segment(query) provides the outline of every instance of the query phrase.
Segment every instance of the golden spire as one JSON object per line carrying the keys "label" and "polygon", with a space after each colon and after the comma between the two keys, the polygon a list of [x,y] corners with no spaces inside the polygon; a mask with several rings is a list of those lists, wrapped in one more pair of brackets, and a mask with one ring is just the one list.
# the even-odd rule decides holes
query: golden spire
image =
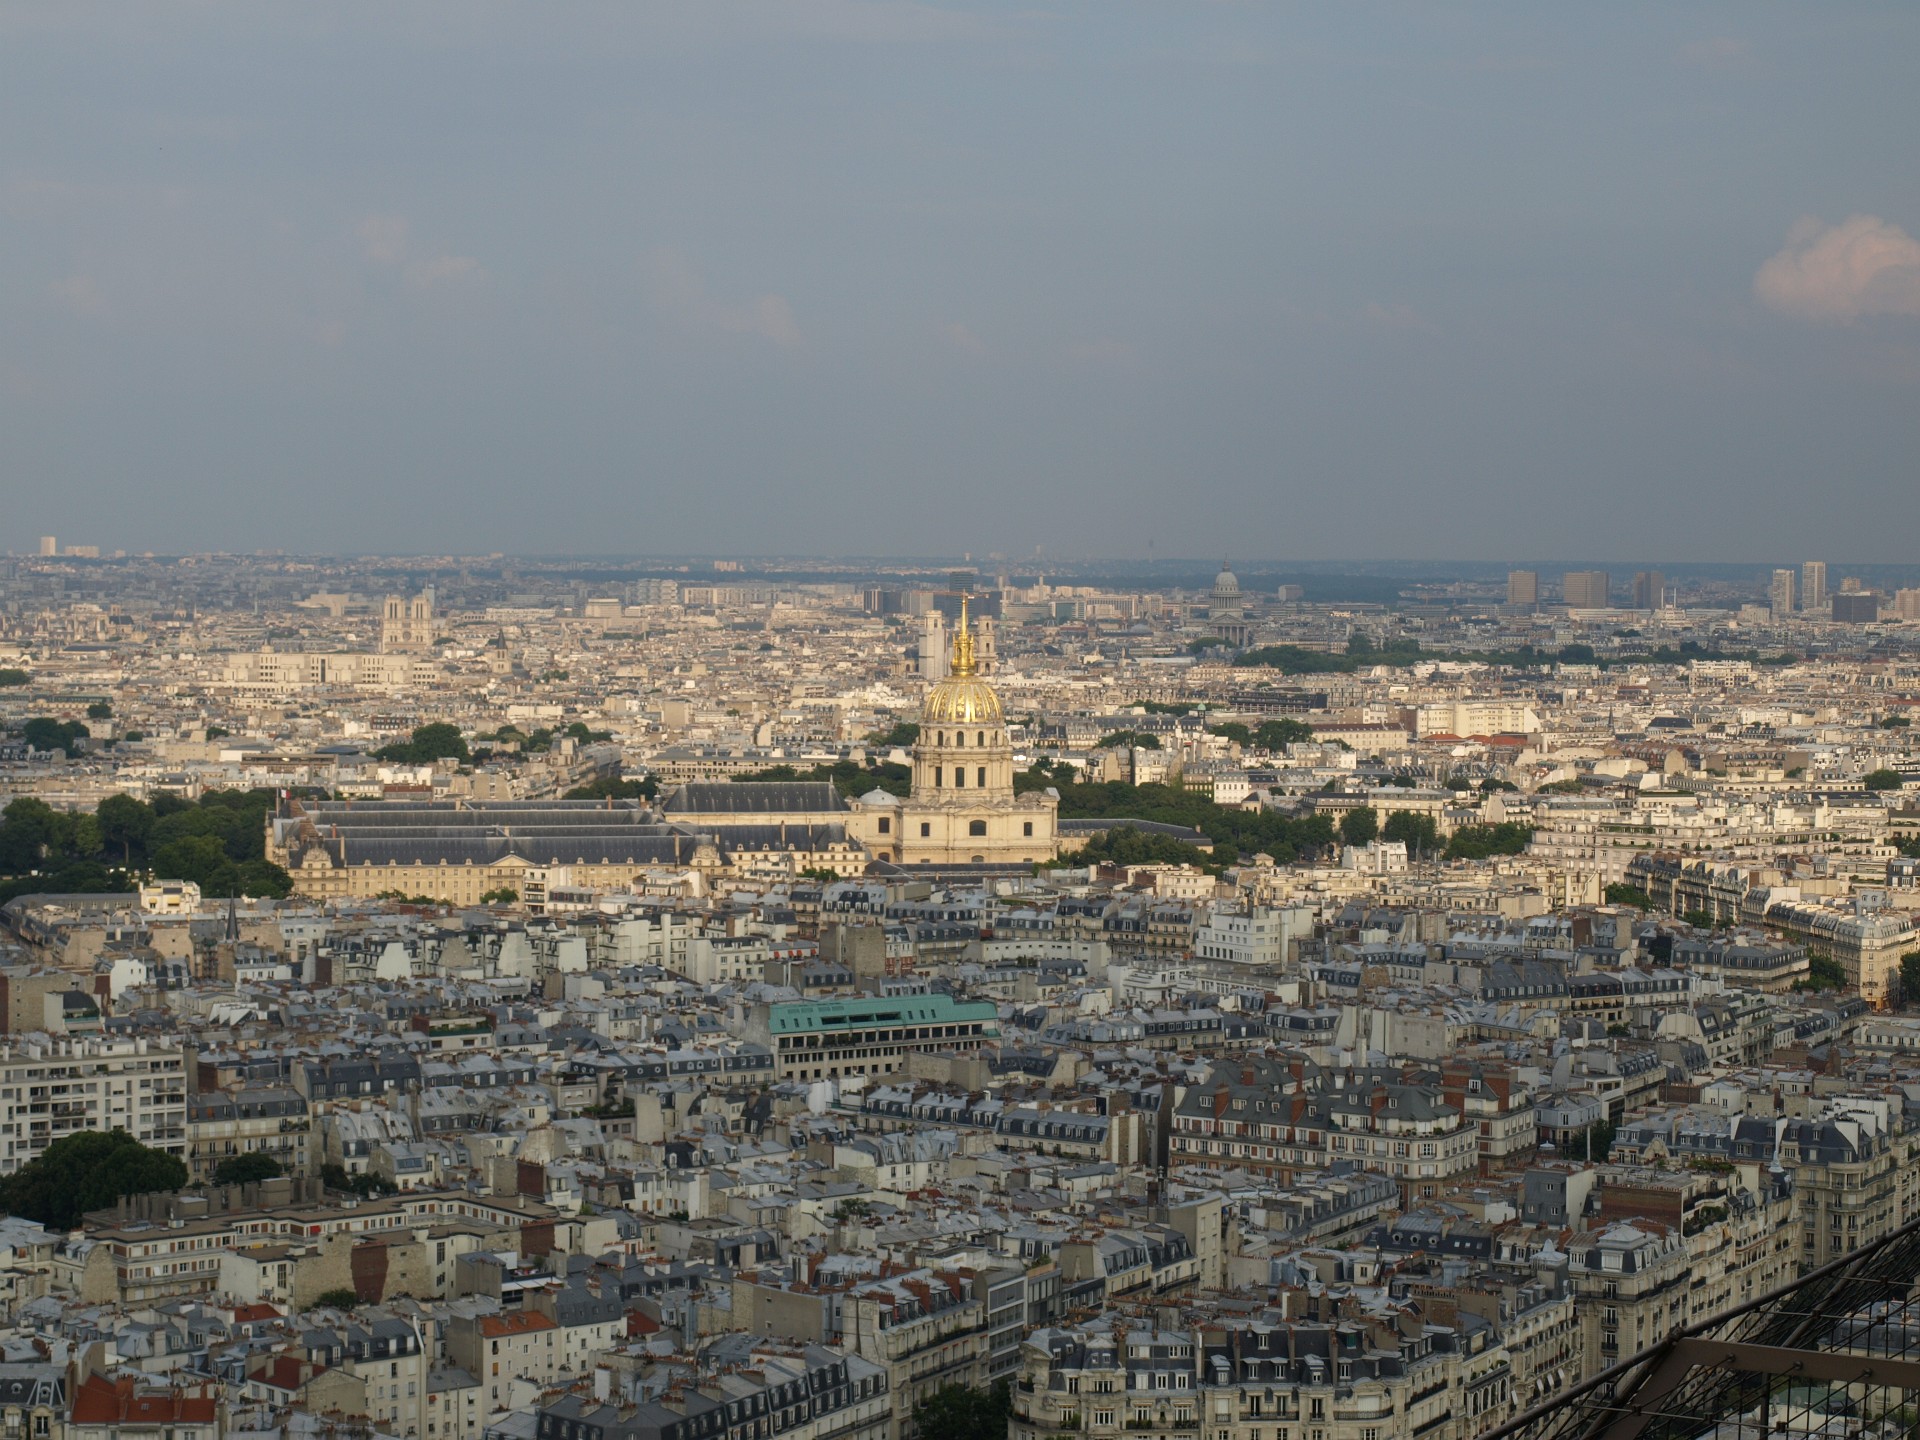
{"label": "golden spire", "polygon": [[960,615],[953,645],[950,673],[953,677],[964,678],[974,676],[976,669],[973,638],[968,617],[968,595],[963,591]]}

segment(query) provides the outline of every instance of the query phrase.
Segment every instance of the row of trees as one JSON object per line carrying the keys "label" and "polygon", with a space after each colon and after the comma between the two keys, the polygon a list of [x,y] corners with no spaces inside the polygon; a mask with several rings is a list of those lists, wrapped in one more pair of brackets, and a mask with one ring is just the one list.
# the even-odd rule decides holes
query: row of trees
{"label": "row of trees", "polygon": [[1491,856],[1522,853],[1532,838],[1531,828],[1517,822],[1460,827],[1442,845],[1433,816],[1407,811],[1395,811],[1382,823],[1372,807],[1360,807],[1343,815],[1338,832],[1344,844],[1362,846],[1376,839],[1405,844],[1411,857],[1439,855],[1447,860],[1484,859]]}
{"label": "row of trees", "polygon": [[523,754],[549,751],[557,739],[572,739],[582,744],[611,740],[611,732],[595,730],[578,720],[561,729],[538,728],[529,732],[508,723],[489,735],[477,736],[471,748],[459,728],[449,722],[433,722],[414,728],[407,740],[395,742],[371,752],[374,758],[396,763],[422,765],[450,758],[462,765],[483,761],[496,751],[511,750]]}
{"label": "row of trees", "polygon": [[125,795],[108,796],[92,815],[59,811],[32,797],[17,798],[0,813],[0,899],[37,891],[101,893],[130,888],[138,874],[196,882],[206,895],[281,897],[291,892],[291,877],[264,858],[265,819],[276,803],[274,790],[209,791],[196,803],[163,793],[146,803]]}
{"label": "row of trees", "polygon": [[1207,835],[1215,844],[1210,864],[1225,866],[1264,852],[1280,862],[1328,854],[1336,841],[1332,820],[1324,815],[1297,818],[1268,811],[1252,811],[1220,806],[1199,794],[1161,784],[1135,785],[1119,781],[1078,784],[1065,783],[1072,767],[1050,767],[1036,776],[1037,766],[1016,779],[1016,791],[1055,785],[1061,790],[1061,818],[1134,819],[1187,827]]}
{"label": "row of trees", "polygon": [[735,783],[831,782],[842,795],[851,798],[879,789],[893,795],[904,797],[911,794],[912,771],[910,766],[891,762],[871,761],[864,764],[849,759],[803,770],[785,763],[733,778]]}
{"label": "row of trees", "polygon": [[1290,744],[1312,742],[1315,734],[1307,723],[1289,718],[1266,720],[1253,727],[1237,721],[1230,721],[1209,727],[1209,733],[1226,738],[1244,748],[1278,752]]}

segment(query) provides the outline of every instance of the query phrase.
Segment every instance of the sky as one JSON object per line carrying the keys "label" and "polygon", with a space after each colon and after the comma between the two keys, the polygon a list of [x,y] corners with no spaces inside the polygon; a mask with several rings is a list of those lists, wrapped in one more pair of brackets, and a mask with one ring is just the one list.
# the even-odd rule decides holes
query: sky
{"label": "sky", "polygon": [[1304,4],[1163,0],[958,5],[897,0],[720,0],[289,4],[6,0],[0,16],[0,550],[30,550],[38,534],[136,551],[680,553],[1454,558],[1909,559],[1920,510],[1920,5],[1901,3]]}

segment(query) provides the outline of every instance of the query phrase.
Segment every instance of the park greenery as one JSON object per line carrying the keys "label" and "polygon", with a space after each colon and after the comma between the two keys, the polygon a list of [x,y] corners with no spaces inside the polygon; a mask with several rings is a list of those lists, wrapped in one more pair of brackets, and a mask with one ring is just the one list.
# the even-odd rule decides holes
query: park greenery
{"label": "park greenery", "polygon": [[[1302,857],[1325,855],[1334,844],[1334,825],[1327,815],[1294,818],[1266,810],[1255,811],[1217,805],[1201,795],[1163,784],[1135,785],[1120,781],[1062,784],[1056,769],[1048,771],[1043,783],[1058,785],[1061,797],[1059,815],[1071,819],[1132,819],[1191,828],[1210,838],[1214,846],[1211,864],[1230,865],[1264,852],[1283,864]],[[1026,788],[1038,788],[1031,780]]]}
{"label": "park greenery", "polygon": [[1880,768],[1866,774],[1861,782],[1868,791],[1888,791],[1900,789],[1903,784],[1903,778],[1899,772],[1889,768]]}
{"label": "park greenery", "polygon": [[264,858],[265,819],[276,803],[276,791],[259,789],[247,791],[208,791],[195,803],[161,791],[148,803],[122,794],[107,797],[92,814],[57,811],[34,797],[17,797],[0,814],[0,902],[27,893],[114,893],[130,890],[141,876],[194,882],[208,897],[250,896],[279,898],[291,893],[291,876]]}
{"label": "park greenery", "polygon": [[188,1169],[179,1158],[141,1144],[124,1130],[82,1131],[53,1141],[39,1157],[0,1181],[0,1210],[60,1231],[73,1229],[87,1212],[106,1209],[130,1195],[181,1189],[188,1182]]}

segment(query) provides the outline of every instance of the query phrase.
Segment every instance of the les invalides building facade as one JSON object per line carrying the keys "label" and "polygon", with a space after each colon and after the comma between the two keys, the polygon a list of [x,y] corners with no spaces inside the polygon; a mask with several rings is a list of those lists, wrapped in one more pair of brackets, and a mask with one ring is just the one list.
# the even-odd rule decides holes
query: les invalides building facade
{"label": "les invalides building facade", "polygon": [[1000,696],[979,671],[964,596],[948,676],[931,687],[923,704],[910,796],[902,798],[877,790],[853,801],[847,827],[879,860],[901,865],[1010,865],[1052,860],[1057,854],[1057,796],[1047,790],[1015,795],[1013,751]]}

